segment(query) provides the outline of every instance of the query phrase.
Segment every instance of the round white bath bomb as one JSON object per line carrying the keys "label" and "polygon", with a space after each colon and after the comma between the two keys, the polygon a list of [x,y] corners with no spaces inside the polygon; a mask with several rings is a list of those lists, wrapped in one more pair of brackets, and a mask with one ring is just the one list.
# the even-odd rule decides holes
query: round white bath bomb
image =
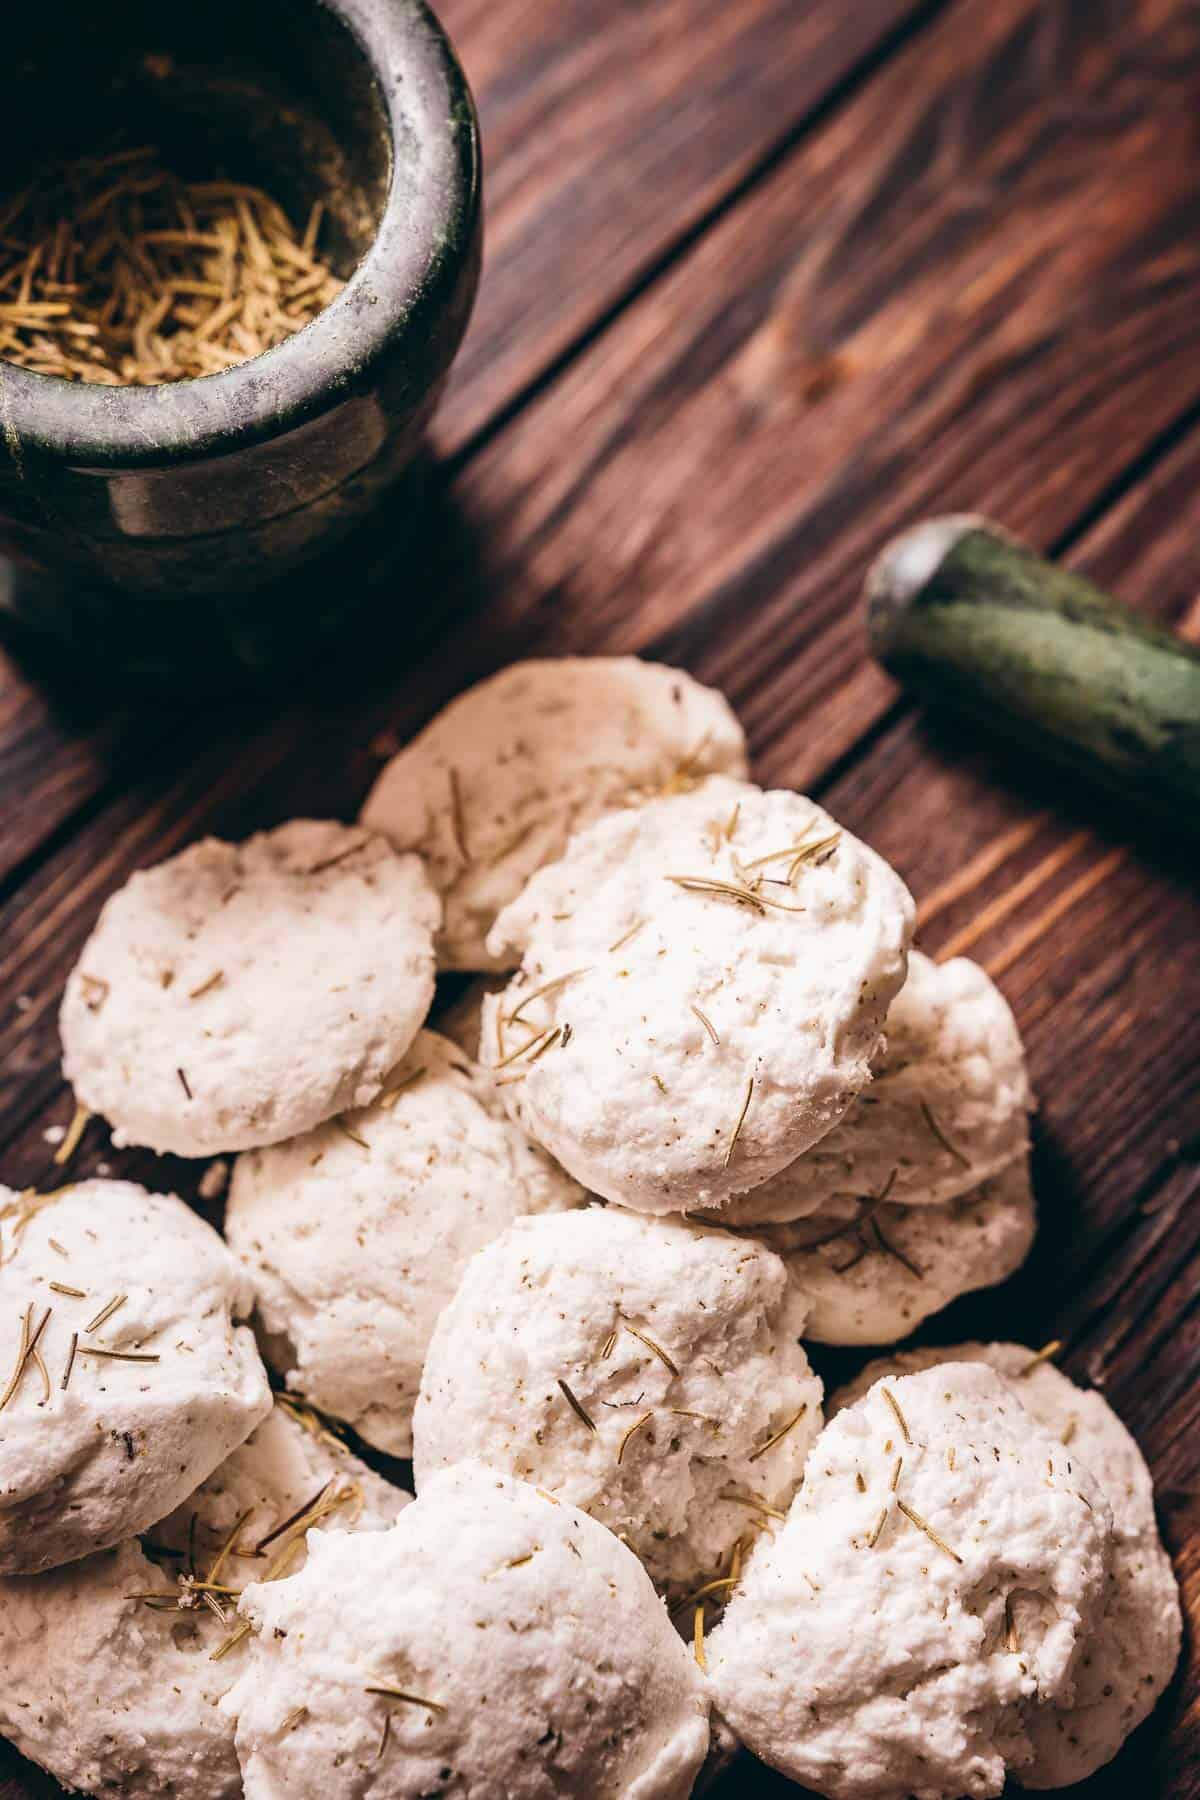
{"label": "round white bath bomb", "polygon": [[886,1045],[875,1066],[873,1079],[855,1100],[839,1124],[795,1162],[749,1194],[733,1198],[722,1211],[723,1222],[751,1224],[795,1219],[827,1209],[836,1197],[882,1193],[901,1205],[940,1205],[972,1191],[1028,1152],[1031,1097],[1022,1043],[1011,1010],[997,987],[978,965],[962,957],[940,965],[915,950],[910,952],[907,980],[891,1006],[885,1025]]}
{"label": "round white bath bomb", "polygon": [[107,902],[67,984],[61,1015],[64,1072],[82,1103],[111,1122],[114,1142],[198,1157],[277,1142],[312,1127],[344,1108],[368,1104],[423,1022],[434,990],[433,934],[441,913],[418,858],[398,856],[384,840],[335,823],[298,820],[235,845],[210,838],[135,876]]}
{"label": "round white bath bomb", "polygon": [[808,1448],[820,1428],[822,1388],[800,1344],[806,1310],[780,1259],[758,1242],[675,1220],[650,1219],[615,1208],[596,1208],[519,1222],[470,1262],[457,1293],[441,1317],[429,1348],[414,1425],[414,1463],[419,1494],[434,1471],[469,1455],[562,1496],[625,1537],[657,1581],[675,1592],[717,1576],[738,1538],[763,1522],[763,1507],[782,1511],[799,1485]]}
{"label": "round white bath bomb", "polygon": [[576,1509],[469,1461],[438,1477],[386,1534],[314,1540],[306,1569],[291,1581],[250,1588],[240,1606],[258,1632],[245,1674],[223,1704],[235,1717],[247,1800],[413,1799],[434,1794],[538,1800],[551,1795],[589,1800],[686,1800],[708,1747],[708,1708],[699,1674],[636,1559],[617,1539]]}
{"label": "round white bath bomb", "polygon": [[[267,1563],[248,1554],[263,1536],[326,1490],[322,1530],[381,1529],[391,1525],[408,1498],[341,1449],[330,1450],[278,1407],[176,1512],[147,1535],[37,1577],[16,1577],[0,1582],[0,1732],[69,1789],[96,1794],[175,1796],[177,1800],[234,1800],[242,1792],[232,1724],[216,1707],[237,1676],[246,1651],[235,1648],[217,1662],[211,1659],[237,1621],[221,1622],[190,1586],[191,1566],[203,1580],[240,1519],[245,1520],[219,1570],[219,1581],[234,1589],[260,1577]],[[305,1553],[301,1542],[289,1567],[300,1567]],[[161,1603],[137,1597],[162,1594]]]}
{"label": "round white bath bomb", "polygon": [[1112,1515],[1098,1485],[1059,1440],[1038,1428],[1002,1378],[976,1364],[953,1364],[877,1384],[827,1426],[810,1453],[804,1484],[781,1531],[757,1548],[706,1649],[713,1701],[751,1750],[792,1779],[835,1800],[936,1800],[999,1795],[1007,1773],[1032,1759],[1023,1702],[1069,1701],[1081,1653],[1103,1609],[1112,1545]]}
{"label": "round white bath bomb", "polygon": [[395,1455],[410,1455],[412,1416],[427,1348],[439,1313],[452,1296],[468,1260],[519,1216],[581,1205],[584,1192],[505,1115],[488,1080],[445,1038],[423,1031],[377,1103],[287,1144],[247,1153],[236,1163],[226,1215],[226,1236],[252,1278],[269,1357],[312,1404],[349,1424],[367,1441]]}
{"label": "round white bath bomb", "polygon": [[509,969],[517,958],[490,954],[485,942],[497,913],[517,896],[533,872],[561,855],[571,834],[609,810],[712,773],[746,775],[745,736],[724,698],[679,670],[624,657],[532,660],[515,663],[456,698],[381,773],[362,811],[362,821],[403,850],[419,851],[444,902],[445,918],[438,942],[439,965],[446,969]]}
{"label": "round white bath bomb", "polygon": [[764,1228],[757,1234],[782,1256],[809,1306],[805,1336],[819,1342],[840,1345],[887,1344],[907,1336],[917,1325],[964,1293],[1003,1282],[1023,1263],[1035,1239],[1036,1213],[1027,1164],[1023,1158],[970,1193],[936,1206],[853,1205],[849,1219],[821,1214]]}
{"label": "round white bath bomb", "polygon": [[1028,1413],[1092,1473],[1113,1509],[1114,1539],[1104,1614],[1082,1651],[1075,1678],[1074,1705],[1030,1706],[1024,1721],[1034,1749],[1034,1759],[1017,1772],[1022,1786],[1038,1789],[1065,1787],[1084,1780],[1116,1755],[1127,1737],[1151,1711],[1175,1670],[1183,1627],[1177,1583],[1156,1524],[1151,1476],[1136,1442],[1105,1399],[1096,1391],[1080,1389],[1048,1361],[1034,1362],[1034,1352],[1018,1344],[969,1344],[911,1351],[869,1365],[858,1380],[834,1398],[840,1409],[875,1379],[934,1367],[948,1361],[985,1363],[1008,1380]]}
{"label": "round white bath bomb", "polygon": [[[888,866],[803,796],[712,777],[695,790],[605,818],[574,839],[561,861],[542,870],[498,920],[490,942],[499,954],[507,944],[523,953],[522,969],[503,995],[485,1003],[482,1053],[519,1082],[502,1089],[536,1138],[591,1190],[646,1213],[723,1207],[729,1196],[765,1182],[831,1128],[869,1080],[884,1015],[903,981],[914,917],[909,892]],[[799,845],[812,847],[801,862],[778,854]]]}
{"label": "round white bath bomb", "polygon": [[7,1258],[0,1267],[0,1368],[16,1373],[27,1320],[34,1348],[0,1414],[0,1574],[35,1573],[119,1542],[163,1518],[243,1440],[272,1408],[267,1378],[250,1330],[233,1322],[248,1313],[253,1299],[247,1278],[217,1234],[181,1201],[119,1181],[89,1180],[63,1190],[30,1213],[22,1198],[0,1189],[9,1216],[2,1222]]}

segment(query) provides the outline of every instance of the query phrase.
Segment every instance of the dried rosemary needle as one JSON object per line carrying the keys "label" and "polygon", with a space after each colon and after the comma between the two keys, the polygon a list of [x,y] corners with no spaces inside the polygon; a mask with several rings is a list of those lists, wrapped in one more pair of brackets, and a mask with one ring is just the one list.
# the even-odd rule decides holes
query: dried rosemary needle
{"label": "dried rosemary needle", "polygon": [[0,358],[43,374],[106,385],[155,385],[212,374],[261,354],[303,328],[337,296],[344,284],[317,252],[323,208],[316,206],[299,232],[276,201],[257,187],[231,180],[185,181],[168,169],[152,145],[78,158],[48,170],[22,192],[0,202]]}

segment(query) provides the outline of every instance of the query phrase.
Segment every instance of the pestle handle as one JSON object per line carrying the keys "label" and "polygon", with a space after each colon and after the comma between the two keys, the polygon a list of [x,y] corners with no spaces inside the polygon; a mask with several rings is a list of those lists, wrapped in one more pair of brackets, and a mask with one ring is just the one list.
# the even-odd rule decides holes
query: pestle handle
{"label": "pestle handle", "polygon": [[888,542],[869,572],[866,585],[868,627],[872,652],[895,678],[919,693],[1167,815],[1177,827],[1200,831],[1200,650],[1119,603],[1083,577],[1050,563],[982,517],[955,515],[925,521]]}

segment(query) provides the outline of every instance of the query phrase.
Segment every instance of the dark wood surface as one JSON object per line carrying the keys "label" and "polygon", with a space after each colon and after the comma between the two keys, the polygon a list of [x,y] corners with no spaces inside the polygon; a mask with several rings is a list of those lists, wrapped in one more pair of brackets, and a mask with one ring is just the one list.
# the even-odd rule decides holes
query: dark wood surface
{"label": "dark wood surface", "polygon": [[[866,561],[892,531],[931,510],[983,510],[1200,639],[1200,11],[1183,0],[560,0],[441,0],[480,101],[489,167],[489,259],[478,313],[435,434],[438,466],[419,558],[389,622],[368,620],[312,687],[273,700],[205,707],[119,692],[15,648],[0,660],[0,1174],[17,1186],[45,1171],[45,1130],[72,1110],[58,1072],[56,1011],[63,980],[105,897],[131,871],[211,829],[231,836],[299,812],[351,816],[382,758],[467,680],[529,651],[637,651],[678,661],[727,690],[750,730],[760,780],[809,789],[893,860],[921,902],[926,948],[970,950],[1001,980],[1025,1032],[1040,1100],[1036,1170],[1043,1229],[1029,1266],[1014,1282],[932,1320],[924,1336],[1065,1337],[1068,1370],[1102,1386],[1149,1454],[1193,1627],[1200,1623],[1200,973],[1195,850],[907,703],[867,659],[858,600]],[[1117,1763],[1076,1792],[1200,1800],[1200,1666],[1189,1647],[1176,1687]],[[94,1124],[78,1157],[195,1192],[195,1169],[112,1153]],[[0,1749],[0,1800],[55,1790]],[[785,1784],[740,1764],[725,1791],[776,1796]]]}

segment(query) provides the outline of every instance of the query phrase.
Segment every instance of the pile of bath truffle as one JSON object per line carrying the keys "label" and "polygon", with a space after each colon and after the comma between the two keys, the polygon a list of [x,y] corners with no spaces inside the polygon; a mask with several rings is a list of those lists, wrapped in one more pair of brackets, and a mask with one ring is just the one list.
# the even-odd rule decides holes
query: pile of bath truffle
{"label": "pile of bath truffle", "polygon": [[[740,1744],[808,1789],[841,1800],[934,1800],[1071,1784],[1106,1762],[1155,1703],[1177,1660],[1181,1614],[1142,1456],[1108,1405],[1029,1347],[997,1342],[893,1352],[827,1399],[805,1345],[892,1346],[956,1296],[1003,1280],[1026,1258],[1034,1232],[1025,1056],[1009,1006],[980,967],[915,950],[913,900],[892,868],[807,797],[751,783],[742,732],[723,698],[661,665],[601,659],[523,662],[459,697],[384,768],[356,825],[296,820],[236,844],[208,839],[133,877],[108,901],[67,985],[61,1016],[64,1070],[80,1108],[107,1120],[114,1144],[215,1161],[200,1186],[211,1195],[234,1152],[223,1239],[180,1199],[108,1178],[0,1198],[0,1730],[69,1789],[193,1800],[464,1796],[471,1800],[674,1800],[709,1782]],[[345,1447],[344,1426],[364,1449],[412,1460],[416,1500]]]}

